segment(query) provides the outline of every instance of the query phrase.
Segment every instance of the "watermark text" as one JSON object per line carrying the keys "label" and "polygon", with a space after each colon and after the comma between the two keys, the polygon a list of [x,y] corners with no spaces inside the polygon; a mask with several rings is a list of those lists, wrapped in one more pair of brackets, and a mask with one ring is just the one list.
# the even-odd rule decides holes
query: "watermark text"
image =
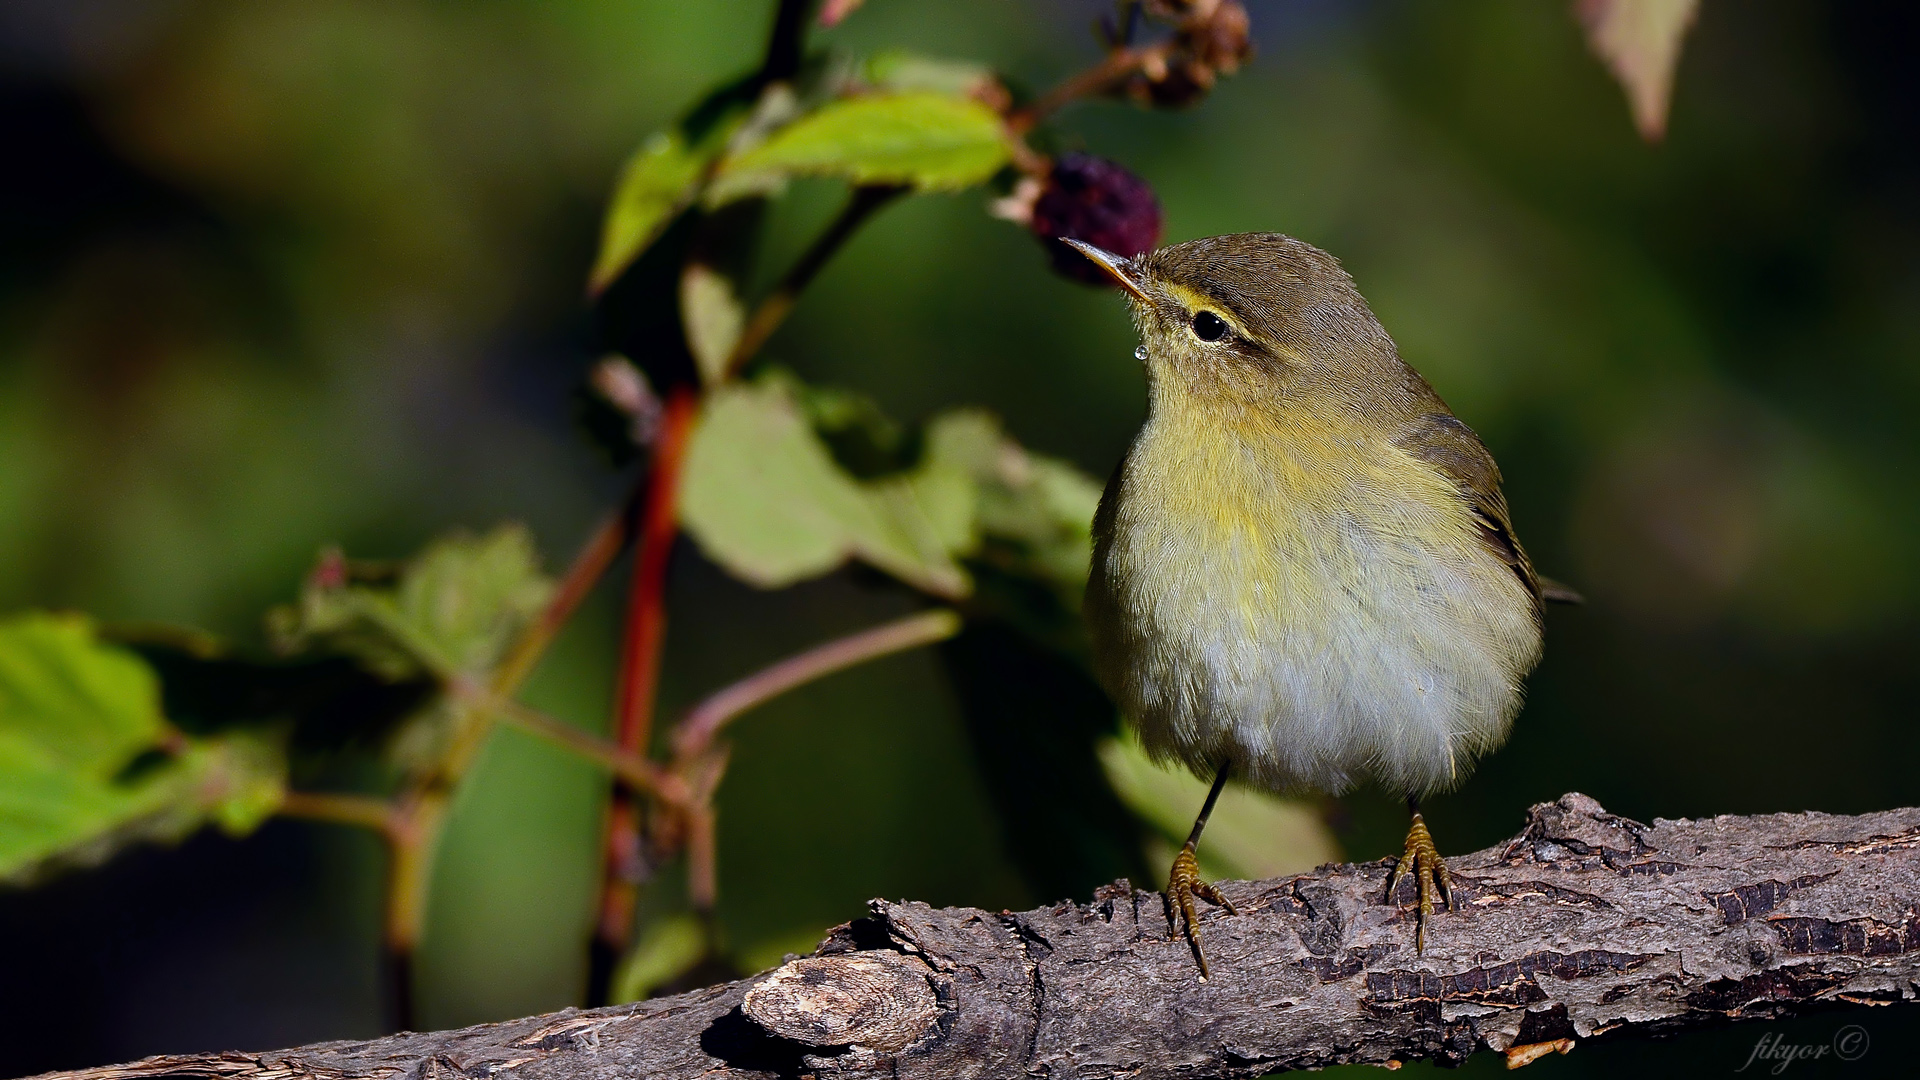
{"label": "watermark text", "polygon": [[1788,1068],[1799,1062],[1829,1059],[1851,1062],[1864,1057],[1871,1042],[1865,1029],[1857,1025],[1847,1025],[1838,1029],[1829,1041],[1821,1043],[1794,1043],[1785,1041],[1776,1031],[1763,1034],[1754,1046],[1747,1059],[1735,1072],[1744,1072],[1756,1066],[1775,1076],[1783,1075]]}

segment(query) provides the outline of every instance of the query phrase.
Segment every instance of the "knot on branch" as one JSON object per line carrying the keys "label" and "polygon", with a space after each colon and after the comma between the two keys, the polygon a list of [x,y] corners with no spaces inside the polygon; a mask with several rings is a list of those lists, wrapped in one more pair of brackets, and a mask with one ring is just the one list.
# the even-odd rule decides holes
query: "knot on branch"
{"label": "knot on branch", "polygon": [[1528,827],[1507,846],[1505,853],[1509,858],[1520,855],[1538,862],[1556,862],[1571,856],[1598,856],[1610,865],[1625,859],[1645,854],[1652,850],[1644,838],[1650,827],[1630,819],[1609,813],[1594,798],[1578,792],[1569,792],[1554,802],[1536,804],[1530,809]]}
{"label": "knot on branch", "polygon": [[939,1010],[937,998],[928,978],[931,969],[921,960],[890,951],[868,951],[794,960],[746,992],[742,1006],[744,1014],[769,1033],[812,1047],[850,1046],[881,1051],[899,1051],[916,1041],[936,1024]]}

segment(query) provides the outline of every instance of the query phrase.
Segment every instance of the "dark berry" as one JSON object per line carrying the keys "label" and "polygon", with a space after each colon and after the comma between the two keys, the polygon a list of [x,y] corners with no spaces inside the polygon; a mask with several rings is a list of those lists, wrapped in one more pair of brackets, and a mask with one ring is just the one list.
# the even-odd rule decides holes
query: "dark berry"
{"label": "dark berry", "polygon": [[1131,258],[1155,248],[1163,226],[1159,203],[1148,183],[1113,161],[1074,152],[1058,158],[1033,206],[1029,228],[1047,246],[1055,271],[1088,284],[1112,285],[1106,272],[1058,240],[1062,237],[1076,239]]}

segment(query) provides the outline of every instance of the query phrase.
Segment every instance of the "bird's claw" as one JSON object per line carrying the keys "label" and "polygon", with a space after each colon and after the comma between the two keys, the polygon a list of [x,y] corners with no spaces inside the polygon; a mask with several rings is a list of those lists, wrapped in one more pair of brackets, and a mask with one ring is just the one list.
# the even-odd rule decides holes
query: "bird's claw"
{"label": "bird's claw", "polygon": [[1437,850],[1422,816],[1415,811],[1406,839],[1404,851],[1390,874],[1385,902],[1394,904],[1394,891],[1403,877],[1411,876],[1416,879],[1418,900],[1415,917],[1415,935],[1416,953],[1423,953],[1426,925],[1434,910],[1434,899],[1436,892],[1447,908],[1453,908],[1451,892],[1451,874]]}
{"label": "bird's claw", "polygon": [[1210,970],[1202,948],[1197,928],[1194,901],[1196,896],[1224,909],[1229,914],[1238,914],[1233,905],[1214,885],[1200,878],[1193,844],[1189,843],[1180,850],[1173,863],[1167,894],[1169,923],[1176,936],[1183,930],[1194,952],[1202,979],[1210,977]]}

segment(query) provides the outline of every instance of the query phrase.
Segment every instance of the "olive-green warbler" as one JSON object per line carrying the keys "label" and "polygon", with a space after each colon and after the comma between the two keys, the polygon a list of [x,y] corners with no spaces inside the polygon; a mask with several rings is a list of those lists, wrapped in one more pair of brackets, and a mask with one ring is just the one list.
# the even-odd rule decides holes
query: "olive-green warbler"
{"label": "olive-green warbler", "polygon": [[1336,259],[1309,244],[1271,232],[1195,239],[1128,260],[1079,241],[1066,241],[1106,270],[1129,296],[1149,383],[1150,415],[1106,487],[1094,524],[1094,554],[1086,607],[1098,674],[1155,758],[1181,762],[1214,784],[1173,867],[1167,897],[1205,978],[1209,969],[1194,926],[1193,896],[1233,910],[1223,895],[1198,876],[1194,848],[1229,773],[1260,789],[1341,791],[1366,778],[1407,797],[1413,821],[1386,896],[1405,874],[1416,879],[1415,945],[1422,951],[1435,894],[1451,905],[1451,880],[1418,810],[1419,797],[1457,785],[1475,758],[1504,742],[1542,645],[1542,600],[1575,598],[1537,576],[1511,527],[1498,467],[1478,438],[1406,363]]}

